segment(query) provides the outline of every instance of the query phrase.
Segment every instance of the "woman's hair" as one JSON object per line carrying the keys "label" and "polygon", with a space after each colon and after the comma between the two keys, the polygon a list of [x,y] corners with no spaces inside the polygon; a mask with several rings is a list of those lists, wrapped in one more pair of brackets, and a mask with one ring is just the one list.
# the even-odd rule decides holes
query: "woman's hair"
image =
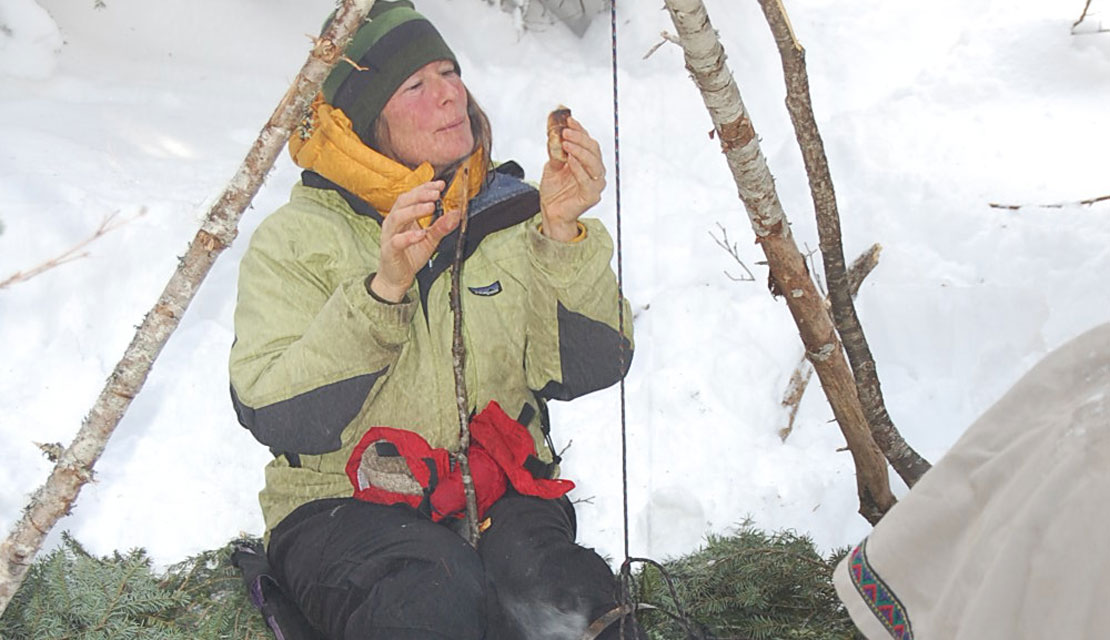
{"label": "woman's hair", "polygon": [[[469,90],[466,88],[467,110],[475,146],[471,149],[470,154],[478,149],[482,149],[484,158],[488,163],[491,157],[492,137],[491,127],[488,117]],[[382,113],[375,120],[368,129],[368,136],[367,145],[390,158],[400,162],[392,148],[388,123]],[[452,174],[459,164],[467,158],[463,157],[443,171],[436,178]]]}

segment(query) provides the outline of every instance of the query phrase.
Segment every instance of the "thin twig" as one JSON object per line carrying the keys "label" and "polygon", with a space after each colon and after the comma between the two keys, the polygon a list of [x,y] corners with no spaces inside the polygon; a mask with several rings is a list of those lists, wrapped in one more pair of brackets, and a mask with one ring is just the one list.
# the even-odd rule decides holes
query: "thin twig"
{"label": "thin twig", "polygon": [[805,249],[804,258],[806,259],[811,274],[819,291],[827,297],[828,291],[816,266],[815,256],[819,250],[810,248],[807,243],[802,243]]}
{"label": "thin twig", "polygon": [[90,255],[87,251],[81,251],[88,245],[103,236],[142,216],[147,212],[144,206],[135,216],[122,220],[116,220],[119,213],[118,211],[106,215],[93,233],[64,252],[25,272],[19,270],[0,283],[0,290],[11,285],[29,280],[49,270],[70,262],[84,258]]}
{"label": "thin twig", "polygon": [[1031,205],[1025,204],[1011,204],[989,203],[990,208],[1012,210],[1018,210],[1024,208],[1039,208],[1060,209],[1073,206],[1091,206],[1097,203],[1105,201],[1110,201],[1110,194],[1077,201],[1060,203],[1048,203]]}
{"label": "thin twig", "polygon": [[642,57],[642,59],[646,60],[665,44],[669,42],[673,44],[680,44],[678,38],[666,31],[662,31],[660,35],[661,36],[661,40],[650,48]]}
{"label": "thin twig", "polygon": [[716,237],[712,231],[708,232],[715,242],[731,256],[746,272],[747,276],[735,277],[725,271],[725,275],[735,282],[740,282],[755,281],[755,277],[740,257],[737,246],[735,242],[730,243],[728,237],[726,228],[718,222],[717,227],[721,230],[722,236],[721,238]]}
{"label": "thin twig", "polygon": [[1086,0],[1085,6],[1079,19],[1074,22],[1072,26],[1072,31],[1077,27],[1086,19],[1090,5],[1091,5],[1091,0]]}
{"label": "thin twig", "polygon": [[359,71],[369,71],[369,68],[366,67],[359,64],[344,54],[340,59],[340,60],[349,64],[355,69]]}

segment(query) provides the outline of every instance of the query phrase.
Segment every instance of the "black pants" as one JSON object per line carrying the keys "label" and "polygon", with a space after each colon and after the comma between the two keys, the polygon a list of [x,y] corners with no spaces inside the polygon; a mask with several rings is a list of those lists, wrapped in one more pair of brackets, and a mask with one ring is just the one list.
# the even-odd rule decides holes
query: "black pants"
{"label": "black pants", "polygon": [[[483,533],[476,553],[461,536],[406,506],[383,506],[351,499],[319,500],[300,507],[273,529],[268,550],[269,559],[284,590],[314,626],[331,640],[548,640],[579,639],[588,624],[617,605],[617,584],[607,563],[594,552],[574,543],[576,524],[573,506],[565,499],[551,501],[508,493],[487,512],[492,525]],[[616,638],[617,624],[601,638]]]}

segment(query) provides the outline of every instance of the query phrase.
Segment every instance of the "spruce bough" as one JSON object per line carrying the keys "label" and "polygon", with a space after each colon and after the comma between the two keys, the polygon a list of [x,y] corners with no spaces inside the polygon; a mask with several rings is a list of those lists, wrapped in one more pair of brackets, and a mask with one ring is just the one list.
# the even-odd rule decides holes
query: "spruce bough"
{"label": "spruce bough", "polygon": [[[149,556],[141,548],[97,558],[66,533],[61,546],[34,561],[24,584],[0,620],[0,638],[7,640],[51,639],[84,640],[156,639],[167,640],[268,640],[272,638],[260,614],[249,602],[240,573],[230,562],[232,544],[196,555],[161,571],[155,570]],[[832,587],[832,572],[846,548],[822,558],[808,538],[789,531],[766,533],[745,522],[731,535],[710,535],[702,550],[664,563],[686,611],[709,632],[704,637],[720,640],[846,640],[859,638]],[[639,600],[673,611],[676,607],[658,570],[648,566],[636,576]],[[686,637],[680,623],[660,613],[640,613],[640,622],[652,640],[669,640]]]}
{"label": "spruce bough", "polygon": [[[825,558],[820,555],[809,538],[790,531],[769,533],[756,528],[746,521],[731,535],[709,535],[703,548],[691,554],[663,563],[689,616],[708,629],[711,637],[720,640],[861,640],[836,594],[832,581],[833,570],[848,549],[837,549]],[[648,567],[639,573],[640,600],[672,611],[676,609],[665,581],[654,568]],[[667,640],[685,637],[681,624],[671,618],[651,613],[640,616],[651,640]]]}

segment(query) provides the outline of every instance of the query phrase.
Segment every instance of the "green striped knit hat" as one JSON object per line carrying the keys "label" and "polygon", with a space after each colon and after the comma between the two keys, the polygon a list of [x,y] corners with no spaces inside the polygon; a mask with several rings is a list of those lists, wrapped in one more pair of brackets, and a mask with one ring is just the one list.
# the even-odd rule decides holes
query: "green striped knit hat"
{"label": "green striped knit hat", "polygon": [[433,25],[417,11],[410,0],[376,0],[368,19],[359,29],[344,53],[366,70],[357,69],[341,60],[326,79],[322,90],[325,100],[331,105],[340,109],[350,118],[355,132],[365,142],[369,139],[372,125],[396,89],[413,73],[428,63],[438,60],[450,60],[459,68],[456,57]]}

